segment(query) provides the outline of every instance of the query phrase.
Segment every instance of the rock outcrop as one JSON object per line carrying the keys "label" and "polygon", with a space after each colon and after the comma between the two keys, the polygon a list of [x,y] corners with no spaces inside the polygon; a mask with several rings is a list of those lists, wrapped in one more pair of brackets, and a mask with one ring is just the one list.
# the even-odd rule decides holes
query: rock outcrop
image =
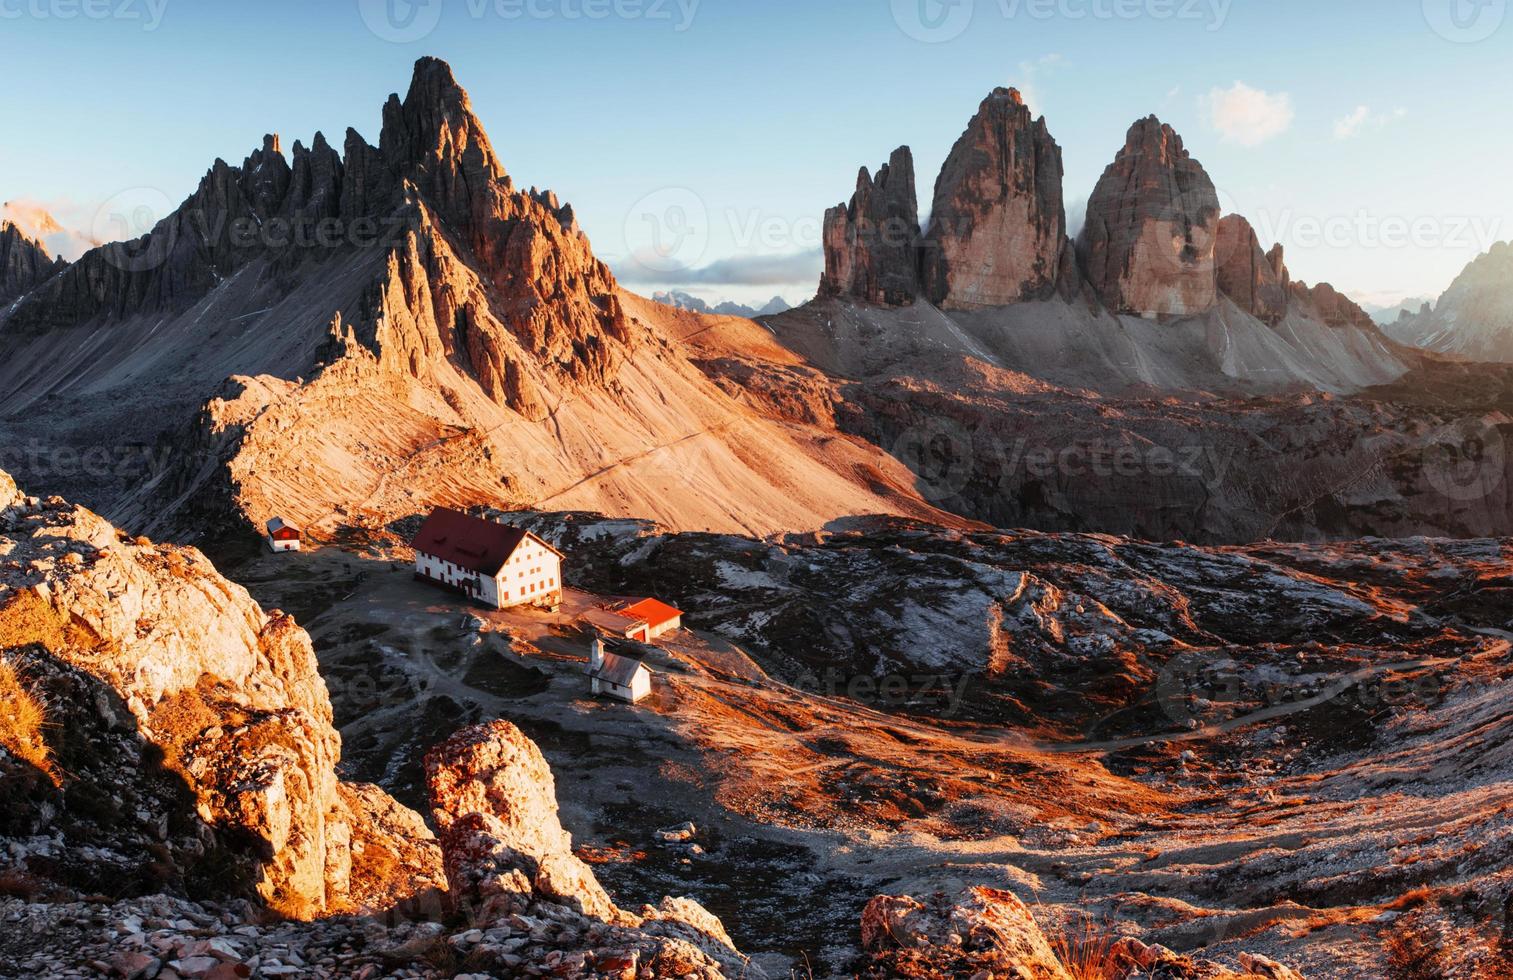
{"label": "rock outcrop", "polygon": [[971,976],[986,971],[1041,980],[1074,980],[1023,903],[1010,892],[974,886],[965,890],[953,903],[942,893],[922,902],[908,896],[878,896],[869,903],[862,914],[861,935],[868,962],[864,976],[883,978]]}
{"label": "rock outcrop", "polygon": [[930,222],[922,243],[921,276],[925,297],[947,309],[974,309],[1050,297],[1064,275],[1076,276],[1066,233],[1061,150],[1049,133],[1044,117],[1035,120],[1017,89],[997,88],[983,102],[947,158],[935,186]]}
{"label": "rock outcrop", "polygon": [[1216,188],[1200,164],[1188,154],[1178,133],[1152,116],[1134,123],[1113,163],[1105,171],[1089,200],[1087,220],[1078,240],[1078,253],[1086,278],[1105,305],[1116,312],[1143,316],[1192,315],[1211,309],[1216,303],[1215,245],[1221,213]]}
{"label": "rock outcrop", "polygon": [[[115,874],[116,893],[166,888],[193,894],[254,895],[280,914],[302,919],[355,908],[353,889],[387,905],[410,893],[378,884],[351,848],[354,825],[370,823],[363,800],[381,804],[381,792],[343,796],[335,773],[341,746],[309,636],[282,612],[264,613],[243,589],[223,579],[199,551],[129,539],[90,511],[53,499],[41,502],[20,497],[7,477],[0,487],[0,654],[37,688],[52,714],[44,734],[60,765],[52,780],[36,780],[10,763],[0,765],[12,794],[7,809],[16,821],[37,818],[37,827],[10,826],[9,834],[63,829],[70,852],[60,855],[45,847],[23,866],[51,872],[64,885],[90,891]],[[440,881],[440,851],[420,841],[395,845],[417,878]],[[96,853],[80,864],[74,857],[93,847]]]}
{"label": "rock outcrop", "polygon": [[1218,290],[1232,300],[1243,310],[1270,325],[1276,325],[1286,316],[1289,296],[1287,274],[1282,259],[1282,246],[1277,244],[1269,255],[1262,251],[1258,237],[1247,219],[1238,215],[1229,215],[1220,220],[1215,252]]}
{"label": "rock outcrop", "polygon": [[16,225],[8,220],[0,223],[0,304],[8,303],[28,292],[66,266],[65,261],[51,257],[42,243],[29,237]]}
{"label": "rock outcrop", "polygon": [[1340,293],[1329,283],[1320,283],[1311,287],[1302,282],[1291,282],[1289,288],[1293,299],[1305,313],[1333,328],[1352,327],[1372,333],[1377,333],[1379,329],[1368,313],[1352,300]]}
{"label": "rock outcrop", "polygon": [[819,289],[821,297],[843,297],[877,305],[902,306],[911,304],[918,296],[917,256],[919,237],[919,219],[913,158],[907,146],[896,149],[874,178],[864,166],[858,174],[856,190],[849,203],[827,210],[823,228],[825,269]]}
{"label": "rock outcrop", "polygon": [[[573,854],[570,837],[559,822],[553,777],[538,747],[509,722],[498,721],[461,731],[427,755],[426,770],[433,817],[440,830],[453,904],[479,922],[543,922],[562,939],[555,954],[572,976],[689,976],[762,979],[765,973],[738,952],[719,920],[689,898],[669,898],[634,913],[617,908],[587,865]],[[487,940],[472,949],[473,964],[493,970],[517,968],[531,951]]]}
{"label": "rock outcrop", "polygon": [[[952,899],[941,893],[922,901],[908,896],[878,896],[863,911],[861,931],[866,965],[860,976],[874,980],[1001,976],[1031,980],[1072,980],[1083,975],[1076,960],[1081,938],[1053,944],[1024,903],[1009,891],[971,886]],[[1160,946],[1149,946],[1132,938],[1110,939],[1107,960],[1120,971],[1117,976],[1160,978],[1164,980],[1304,980],[1297,972],[1263,957],[1240,953],[1240,971],[1176,954]]]}

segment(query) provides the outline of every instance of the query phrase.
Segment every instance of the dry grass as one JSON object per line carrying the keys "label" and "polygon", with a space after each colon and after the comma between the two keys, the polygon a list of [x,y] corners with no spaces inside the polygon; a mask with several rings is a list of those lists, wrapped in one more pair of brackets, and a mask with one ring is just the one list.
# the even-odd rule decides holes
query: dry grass
{"label": "dry grass", "polygon": [[15,666],[10,660],[0,657],[0,744],[10,753],[51,777],[56,784],[59,777],[57,769],[51,757],[44,734],[46,714],[42,705],[23,685]]}
{"label": "dry grass", "polygon": [[1429,929],[1411,929],[1391,935],[1386,942],[1388,977],[1392,980],[1443,980],[1448,976],[1449,962],[1440,937]]}
{"label": "dry grass", "polygon": [[1115,954],[1116,936],[1095,924],[1090,918],[1082,917],[1075,924],[1067,923],[1058,928],[1047,929],[1047,938],[1054,953],[1074,980],[1124,980],[1129,971]]}
{"label": "dry grass", "polygon": [[96,650],[102,645],[102,638],[85,623],[58,611],[33,589],[17,591],[11,599],[0,607],[0,648],[14,648],[31,645],[39,645],[54,653],[70,650]]}

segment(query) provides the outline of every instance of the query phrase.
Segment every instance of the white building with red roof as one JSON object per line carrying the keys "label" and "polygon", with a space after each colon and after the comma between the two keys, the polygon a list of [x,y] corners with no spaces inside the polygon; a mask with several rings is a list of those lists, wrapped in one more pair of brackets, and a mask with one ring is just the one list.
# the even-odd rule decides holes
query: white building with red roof
{"label": "white building with red roof", "polygon": [[610,636],[648,643],[670,632],[680,629],[683,612],[654,598],[648,598],[621,603],[611,608],[597,608],[588,610],[579,617],[589,625]]}
{"label": "white building with red roof", "polygon": [[563,602],[562,563],[565,556],[550,544],[528,531],[448,509],[438,509],[427,519],[412,542],[416,577],[460,592],[498,609],[529,605],[555,609]]}

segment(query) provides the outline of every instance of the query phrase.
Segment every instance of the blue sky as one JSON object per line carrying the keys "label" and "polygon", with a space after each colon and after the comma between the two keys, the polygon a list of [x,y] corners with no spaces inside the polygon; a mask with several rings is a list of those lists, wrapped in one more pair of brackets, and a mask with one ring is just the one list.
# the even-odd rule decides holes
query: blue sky
{"label": "blue sky", "polygon": [[[149,191],[175,203],[187,195],[215,156],[238,164],[269,130],[290,145],[320,128],[336,143],[349,124],[376,144],[381,103],[390,91],[404,91],[414,58],[431,53],[451,62],[515,180],[553,188],[574,205],[597,250],[637,290],[681,285],[709,298],[807,298],[817,277],[819,220],[825,208],[849,197],[859,165],[876,166],[900,143],[914,147],[924,210],[940,163],[981,99],[994,85],[1020,85],[1065,151],[1068,206],[1078,211],[1134,119],[1154,112],[1175,126],[1219,186],[1226,208],[1251,216],[1265,242],[1283,240],[1295,276],[1385,300],[1441,291],[1468,260],[1497,240],[1513,238],[1513,19],[1504,0],[711,0],[343,0],[246,4],[180,0],[0,0],[0,51],[10,84],[0,111],[0,197],[43,203],[69,225],[89,230],[103,203]],[[677,246],[648,269],[630,257],[669,241]]]}

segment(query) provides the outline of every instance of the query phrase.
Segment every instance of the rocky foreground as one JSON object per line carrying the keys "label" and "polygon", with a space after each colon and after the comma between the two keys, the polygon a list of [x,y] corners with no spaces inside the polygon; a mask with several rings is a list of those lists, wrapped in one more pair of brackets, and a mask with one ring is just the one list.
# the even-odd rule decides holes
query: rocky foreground
{"label": "rocky foreground", "polygon": [[536,747],[507,721],[471,729],[435,749],[426,760],[434,827],[375,787],[340,782],[340,742],[307,634],[280,612],[265,613],[196,551],[129,539],[90,512],[55,499],[26,498],[0,473],[0,647],[7,718],[0,725],[1,919],[0,976],[100,975],[150,977],[451,975],[473,969],[488,975],[761,977],[733,947],[717,919],[685,898],[635,912],[618,909],[579,858],[558,821],[552,776]]}
{"label": "rocky foreground", "polygon": [[[554,778],[538,747],[506,720],[475,725],[434,746],[424,759],[429,821],[373,786],[341,782],[336,768],[342,749],[308,635],[281,611],[266,613],[196,551],[129,538],[95,515],[60,500],[25,497],[0,473],[0,685],[9,709],[0,729],[0,923],[0,976],[106,976],[128,978],[556,976],[634,978],[762,978],[764,970],[738,951],[721,921],[691,899],[670,898],[634,911],[620,907],[576,852],[558,817]],[[878,898],[863,915],[861,971],[870,976],[1071,977],[1021,900],[1010,893],[976,889],[953,904],[943,899]],[[1115,950],[1122,976],[1292,978],[1297,975],[1260,959],[1244,960],[1239,974],[1130,939]]]}

